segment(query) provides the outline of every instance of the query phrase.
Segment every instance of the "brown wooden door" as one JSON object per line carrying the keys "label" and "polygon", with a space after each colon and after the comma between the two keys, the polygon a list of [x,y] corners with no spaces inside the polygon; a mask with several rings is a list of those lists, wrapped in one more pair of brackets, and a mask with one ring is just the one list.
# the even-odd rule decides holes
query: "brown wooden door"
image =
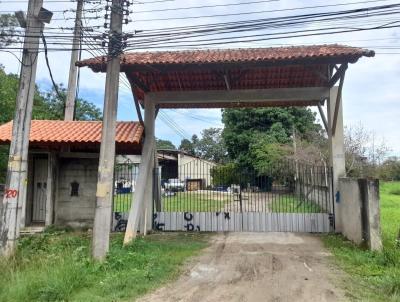
{"label": "brown wooden door", "polygon": [[37,223],[44,223],[45,221],[46,210],[47,190],[47,182],[48,160],[45,158],[34,158],[34,166],[33,189],[32,212],[32,222]]}

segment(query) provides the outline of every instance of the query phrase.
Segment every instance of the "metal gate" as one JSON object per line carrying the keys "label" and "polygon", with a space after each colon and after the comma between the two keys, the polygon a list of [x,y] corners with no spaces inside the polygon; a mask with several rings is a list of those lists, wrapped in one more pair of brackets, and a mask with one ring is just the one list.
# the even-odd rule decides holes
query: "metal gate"
{"label": "metal gate", "polygon": [[[219,166],[207,161],[195,158],[174,170],[176,175],[172,175],[170,171],[165,171],[161,166],[161,183],[160,194],[155,194],[155,200],[154,229],[161,231],[249,231],[260,232],[277,231],[300,232],[329,232],[334,230],[334,207],[332,194],[332,169],[328,167],[307,165],[288,160],[272,165],[266,166],[262,173],[243,169],[236,169],[233,164]],[[159,173],[155,172],[155,177],[160,177]]]}
{"label": "metal gate", "polygon": [[126,162],[116,164],[114,174],[114,183],[113,202],[112,225],[112,231],[119,232],[125,231],[129,212],[133,201],[136,184],[136,181],[138,173],[138,164],[134,164],[129,160],[124,161]]}

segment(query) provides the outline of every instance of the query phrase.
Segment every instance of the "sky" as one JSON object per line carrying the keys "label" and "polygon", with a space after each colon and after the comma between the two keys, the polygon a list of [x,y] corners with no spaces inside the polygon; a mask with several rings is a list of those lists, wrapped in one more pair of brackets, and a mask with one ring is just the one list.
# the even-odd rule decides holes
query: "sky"
{"label": "sky", "polygon": [[[300,45],[337,43],[374,49],[376,53],[375,58],[362,58],[355,64],[351,64],[347,72],[343,92],[344,124],[349,127],[361,123],[365,128],[374,133],[377,140],[384,140],[391,149],[390,155],[400,156],[400,51],[396,49],[400,44],[400,28],[354,32],[331,35],[283,39],[279,40],[231,44],[217,46],[221,48],[254,47],[265,47],[283,45]],[[341,10],[396,3],[400,2],[387,0],[369,1],[354,0],[348,1],[332,0],[328,2],[321,0],[277,0],[273,1],[237,0],[170,0],[162,2],[154,2],[154,0],[136,0],[133,9],[131,16],[132,22],[124,26],[124,31],[140,31],[177,26],[182,26],[284,16],[314,12]],[[182,138],[189,138],[194,134],[199,135],[203,129],[211,127],[222,127],[220,109],[182,109],[180,110],[163,110],[156,122],[156,136],[163,139],[169,139],[177,146]],[[104,95],[105,75],[93,72],[87,68],[81,68],[79,87],[79,96],[102,108]],[[73,26],[74,12],[70,11],[64,13],[61,11],[74,9],[76,3],[72,1],[58,2],[54,0],[44,0],[44,7],[55,12],[50,27]],[[49,52],[49,60],[56,83],[67,84],[70,52]],[[128,85],[120,84],[118,114],[118,120],[137,120],[131,93]],[[51,88],[51,84],[43,53],[39,57],[36,82],[40,89],[45,90]],[[4,66],[7,72],[19,73],[20,64],[15,56],[21,57],[20,51],[14,51],[13,54],[0,52],[0,64]],[[16,1],[0,1],[0,13],[27,9],[27,1],[20,0]],[[218,17],[168,20],[153,20],[155,19],[192,17],[206,15],[219,15]],[[306,10],[270,12],[267,11],[285,9],[298,7],[314,7]],[[88,25],[104,24],[104,19],[89,19]],[[166,118],[178,125],[180,131],[173,129],[165,122]],[[201,8],[182,10],[183,7],[204,6]],[[397,20],[393,18],[381,21],[375,25]],[[88,58],[93,55],[83,51],[82,58]],[[359,28],[367,24],[353,24],[349,21],[350,25]],[[318,8],[318,5],[332,5],[332,7]],[[243,15],[224,16],[220,15],[247,13]],[[222,6],[228,4],[238,4],[242,5]],[[356,3],[344,6],[340,4]],[[208,5],[214,5],[214,7],[204,7]],[[165,11],[153,11],[162,9]]]}

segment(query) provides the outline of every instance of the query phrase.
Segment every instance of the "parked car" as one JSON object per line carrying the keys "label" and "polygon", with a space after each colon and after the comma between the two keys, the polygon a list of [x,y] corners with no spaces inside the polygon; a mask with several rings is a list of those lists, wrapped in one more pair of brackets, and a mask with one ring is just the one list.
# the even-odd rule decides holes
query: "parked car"
{"label": "parked car", "polygon": [[181,181],[178,179],[169,179],[168,182],[164,183],[164,186],[165,190],[172,191],[184,191],[185,189],[185,183]]}

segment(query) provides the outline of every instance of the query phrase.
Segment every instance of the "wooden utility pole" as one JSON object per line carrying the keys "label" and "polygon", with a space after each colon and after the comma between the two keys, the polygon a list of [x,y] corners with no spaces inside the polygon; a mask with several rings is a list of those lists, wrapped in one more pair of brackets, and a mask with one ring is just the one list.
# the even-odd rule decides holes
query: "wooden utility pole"
{"label": "wooden utility pole", "polygon": [[43,23],[38,17],[44,0],[29,0],[28,9],[23,52],[22,64],[20,78],[19,89],[16,102],[16,109],[13,122],[12,135],[9,157],[5,190],[2,207],[0,231],[0,244],[2,255],[10,255],[14,252],[16,239],[19,237],[20,224],[24,222],[24,212],[26,200],[27,176],[27,164],[31,118],[35,88],[35,82],[38,57],[38,52],[41,33],[43,29]]}
{"label": "wooden utility pole", "polygon": [[109,235],[111,226],[112,204],[114,185],[113,181],[115,154],[115,139],[118,95],[120,64],[120,60],[119,56],[122,51],[122,31],[123,9],[123,0],[113,0],[111,7],[111,20],[109,36],[108,57],[106,80],[103,115],[102,134],[102,138],[100,152],[96,198],[96,204],[93,234],[93,241],[92,254],[95,259],[100,260],[104,260],[109,248]]}
{"label": "wooden utility pole", "polygon": [[77,86],[77,66],[75,66],[76,61],[78,61],[79,57],[81,42],[82,22],[81,20],[82,16],[83,4],[83,0],[77,0],[77,4],[75,22],[74,35],[71,56],[68,86],[66,101],[65,106],[65,111],[64,120],[68,121],[72,121],[74,118],[75,102]]}

